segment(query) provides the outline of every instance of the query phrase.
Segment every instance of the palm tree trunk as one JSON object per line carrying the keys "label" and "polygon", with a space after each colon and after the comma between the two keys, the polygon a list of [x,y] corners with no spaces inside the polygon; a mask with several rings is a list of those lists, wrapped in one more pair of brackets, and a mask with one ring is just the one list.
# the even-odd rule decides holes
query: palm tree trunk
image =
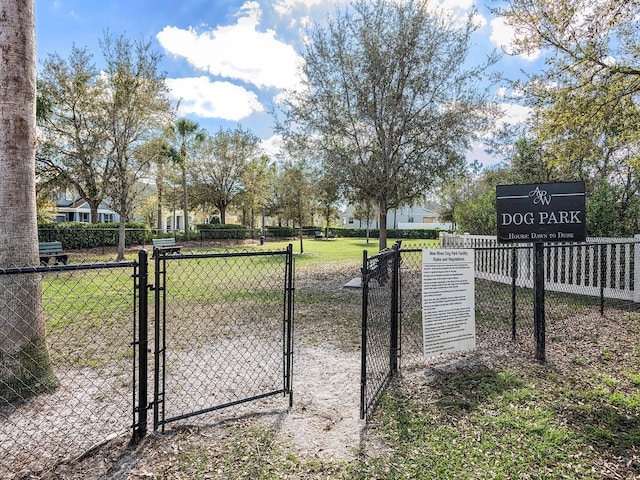
{"label": "palm tree trunk", "polygon": [[185,238],[188,239],[189,231],[189,221],[188,214],[189,216],[188,205],[187,178],[186,173],[186,166],[182,166],[182,178],[183,200],[183,208],[184,222]]}
{"label": "palm tree trunk", "polygon": [[157,211],[157,224],[158,234],[163,233],[163,214],[164,190],[163,186],[164,182],[164,165],[162,160],[157,163],[157,173],[156,178],[157,198],[158,202]]}
{"label": "palm tree trunk", "polygon": [[[0,246],[0,267],[34,265],[39,264],[35,187],[35,150],[36,140],[35,117],[36,85],[35,21],[34,0],[1,0],[0,5],[0,125],[0,215]],[[56,384],[45,343],[45,326],[42,310],[41,276],[35,273],[16,275],[0,275],[0,302],[3,312],[0,327],[0,401],[6,402],[28,397]]]}

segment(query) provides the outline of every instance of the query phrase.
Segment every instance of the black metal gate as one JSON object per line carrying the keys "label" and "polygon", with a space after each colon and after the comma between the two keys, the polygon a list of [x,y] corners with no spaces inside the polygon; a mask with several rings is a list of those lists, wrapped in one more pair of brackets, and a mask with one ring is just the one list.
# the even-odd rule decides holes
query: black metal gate
{"label": "black metal gate", "polygon": [[[147,410],[153,409],[153,428],[164,430],[166,424],[232,406],[276,395],[289,396],[289,406],[292,402],[293,300],[294,289],[292,246],[284,251],[238,252],[170,255],[154,250],[153,273],[148,274],[143,266],[140,270],[140,283],[144,284],[143,276],[153,276],[153,283],[148,285],[153,300],[153,312],[147,312],[154,322],[152,331],[147,332],[144,322],[147,305],[145,289],[140,289],[138,349],[139,353],[138,416],[134,429],[137,436],[145,435]],[[153,363],[153,400],[146,405],[148,376],[142,371],[147,363]],[[153,345],[153,362],[148,362],[147,351],[146,345]]]}
{"label": "black metal gate", "polygon": [[398,370],[399,338],[399,310],[398,299],[399,285],[400,243],[398,242],[391,248],[369,257],[366,250],[363,255],[362,280],[363,299],[362,304],[361,396],[360,407],[360,418],[369,418],[379,397],[383,392],[391,377]]}

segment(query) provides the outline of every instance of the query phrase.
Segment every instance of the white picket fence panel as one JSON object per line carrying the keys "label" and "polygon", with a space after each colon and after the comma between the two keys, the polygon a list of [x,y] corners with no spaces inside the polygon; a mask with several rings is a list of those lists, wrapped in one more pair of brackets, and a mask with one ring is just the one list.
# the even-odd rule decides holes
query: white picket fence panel
{"label": "white picket fence panel", "polygon": [[[548,244],[544,251],[545,271],[545,290],[594,296],[600,296],[602,290],[604,297],[608,298],[640,302],[640,234],[632,238],[619,238],[589,237],[585,243],[572,243]],[[440,248],[474,248],[476,261],[476,277],[482,279],[508,284],[512,283],[514,261],[516,266],[516,285],[520,287],[533,288],[533,244],[499,244],[495,236],[461,235],[442,233],[440,237]],[[600,269],[601,262],[604,266],[601,276]]]}

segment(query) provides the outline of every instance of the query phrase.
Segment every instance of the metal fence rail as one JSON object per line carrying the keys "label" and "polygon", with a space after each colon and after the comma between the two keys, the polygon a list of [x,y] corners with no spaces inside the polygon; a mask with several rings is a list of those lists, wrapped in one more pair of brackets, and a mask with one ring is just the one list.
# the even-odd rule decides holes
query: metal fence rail
{"label": "metal fence rail", "polygon": [[3,291],[0,315],[3,325],[16,307],[8,293],[17,285],[23,284],[25,278],[37,283],[36,290],[42,292],[42,301],[35,299],[40,311],[32,313],[43,317],[46,325],[46,342],[54,376],[42,394],[38,385],[33,386],[34,390],[18,392],[0,380],[0,478],[13,478],[46,468],[78,455],[111,435],[129,430],[132,423],[132,350],[134,305],[135,301],[133,282],[136,266],[134,262],[117,263],[10,269],[0,270],[0,284]]}

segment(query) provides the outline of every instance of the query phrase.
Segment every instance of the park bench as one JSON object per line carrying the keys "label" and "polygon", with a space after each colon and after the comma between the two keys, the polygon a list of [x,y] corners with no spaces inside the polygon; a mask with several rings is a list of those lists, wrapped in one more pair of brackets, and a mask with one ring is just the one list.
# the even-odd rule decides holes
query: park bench
{"label": "park bench", "polygon": [[62,263],[66,265],[68,262],[68,254],[64,253],[63,252],[62,242],[58,241],[52,242],[39,242],[39,259],[41,265],[48,265],[51,258],[54,258],[54,264],[57,265]]}
{"label": "park bench", "polygon": [[382,262],[382,264],[379,259],[376,263],[370,265],[368,269],[363,267],[361,268],[361,272],[364,277],[366,274],[368,280],[375,279],[380,286],[384,286],[389,280],[389,275],[386,261]]}
{"label": "park bench", "polygon": [[318,240],[323,238],[323,233],[320,231],[315,231],[314,234],[314,239]]}
{"label": "park bench", "polygon": [[162,254],[175,254],[173,253],[179,254],[181,250],[181,247],[176,245],[175,238],[170,237],[167,238],[152,239],[152,244],[154,249],[154,253],[152,257],[155,256],[156,249]]}

